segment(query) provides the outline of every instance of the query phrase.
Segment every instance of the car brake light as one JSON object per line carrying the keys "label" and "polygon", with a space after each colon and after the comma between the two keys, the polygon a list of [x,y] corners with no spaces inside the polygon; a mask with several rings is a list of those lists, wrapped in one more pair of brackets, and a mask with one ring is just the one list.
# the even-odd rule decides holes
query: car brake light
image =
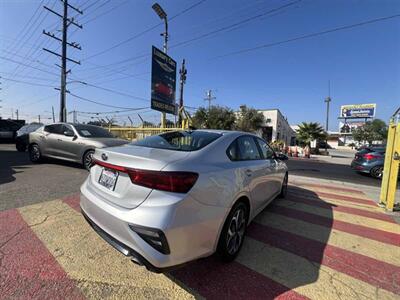
{"label": "car brake light", "polygon": [[366,154],[364,154],[363,157],[364,158],[367,160],[371,160],[380,158],[380,156],[378,155],[376,155],[368,153]]}
{"label": "car brake light", "polygon": [[140,169],[128,168],[103,162],[98,160],[94,160],[94,164],[110,169],[122,172],[128,174],[132,183],[153,189],[166,191],[178,193],[187,193],[194,185],[198,178],[198,174],[192,172],[160,171],[144,170]]}

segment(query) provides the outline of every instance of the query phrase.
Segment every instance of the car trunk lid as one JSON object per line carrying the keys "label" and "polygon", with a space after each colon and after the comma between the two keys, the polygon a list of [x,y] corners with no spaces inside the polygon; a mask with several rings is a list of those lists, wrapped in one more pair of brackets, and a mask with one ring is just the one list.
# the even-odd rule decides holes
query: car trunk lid
{"label": "car trunk lid", "polygon": [[189,155],[189,152],[176,151],[129,145],[119,147],[97,149],[94,155],[94,159],[98,162],[91,169],[91,181],[94,191],[103,200],[125,208],[132,209],[141,204],[149,195],[152,189],[144,186],[133,184],[126,169],[134,169],[159,171],[172,162],[183,159]]}

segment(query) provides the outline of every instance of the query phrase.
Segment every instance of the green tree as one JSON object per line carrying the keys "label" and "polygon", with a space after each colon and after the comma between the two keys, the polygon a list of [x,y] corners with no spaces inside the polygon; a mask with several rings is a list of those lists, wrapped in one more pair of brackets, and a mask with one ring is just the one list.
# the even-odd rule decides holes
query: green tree
{"label": "green tree", "polygon": [[387,136],[388,128],[385,122],[379,119],[374,119],[376,120],[366,122],[363,126],[357,127],[354,131],[353,129],[352,135],[354,140],[360,143],[367,141],[369,145],[370,143],[371,145],[373,141],[382,141],[386,140]]}
{"label": "green tree", "polygon": [[247,132],[254,132],[260,129],[264,123],[265,119],[264,115],[253,108],[249,108],[245,105],[241,105],[236,124],[236,129],[239,130]]}
{"label": "green tree", "polygon": [[[301,122],[303,123],[299,124],[299,129],[297,129],[297,139],[301,144],[311,146],[311,142],[315,140],[319,141],[324,140],[325,140],[327,135],[326,134],[324,130],[320,124],[315,122]],[[317,144],[317,149],[318,147],[318,142]],[[317,151],[318,153],[318,148]]]}
{"label": "green tree", "polygon": [[235,113],[230,109],[226,107],[215,106],[211,106],[209,110],[201,106],[196,112],[192,119],[194,127],[199,128],[214,129],[231,130],[233,127],[236,120]]}

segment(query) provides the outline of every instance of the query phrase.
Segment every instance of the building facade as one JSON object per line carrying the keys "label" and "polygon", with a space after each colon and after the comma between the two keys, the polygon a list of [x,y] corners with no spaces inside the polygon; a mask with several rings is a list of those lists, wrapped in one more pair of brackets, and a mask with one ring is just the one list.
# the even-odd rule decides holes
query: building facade
{"label": "building facade", "polygon": [[265,123],[262,127],[260,133],[263,138],[270,143],[276,141],[283,141],[286,146],[294,145],[296,133],[291,127],[288,122],[286,117],[281,113],[279,109],[268,109],[264,110],[258,110],[258,112],[263,114],[265,118]]}

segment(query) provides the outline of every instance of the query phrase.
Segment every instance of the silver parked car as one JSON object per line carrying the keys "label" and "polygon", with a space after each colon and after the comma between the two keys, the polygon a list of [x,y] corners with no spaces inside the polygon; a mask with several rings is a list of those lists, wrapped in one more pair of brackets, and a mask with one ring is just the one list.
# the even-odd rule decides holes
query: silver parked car
{"label": "silver parked car", "polygon": [[108,242],[135,262],[145,266],[150,270],[158,272],[216,252],[222,260],[229,261],[233,260],[241,249],[247,225],[260,212],[277,196],[285,197],[287,191],[288,171],[286,166],[265,141],[254,135],[242,132],[228,131],[197,130],[172,132],[149,137],[126,146],[102,149],[96,149],[90,174],[81,187],[81,211],[93,228]]}
{"label": "silver parked car", "polygon": [[28,149],[30,158],[32,162],[39,162],[43,157],[47,157],[71,161],[81,163],[85,168],[90,169],[93,154],[96,148],[100,148],[124,145],[128,143],[128,141],[116,138],[106,130],[100,127],[96,126],[82,124],[60,123],[53,124],[44,126],[29,134],[29,144]]}

